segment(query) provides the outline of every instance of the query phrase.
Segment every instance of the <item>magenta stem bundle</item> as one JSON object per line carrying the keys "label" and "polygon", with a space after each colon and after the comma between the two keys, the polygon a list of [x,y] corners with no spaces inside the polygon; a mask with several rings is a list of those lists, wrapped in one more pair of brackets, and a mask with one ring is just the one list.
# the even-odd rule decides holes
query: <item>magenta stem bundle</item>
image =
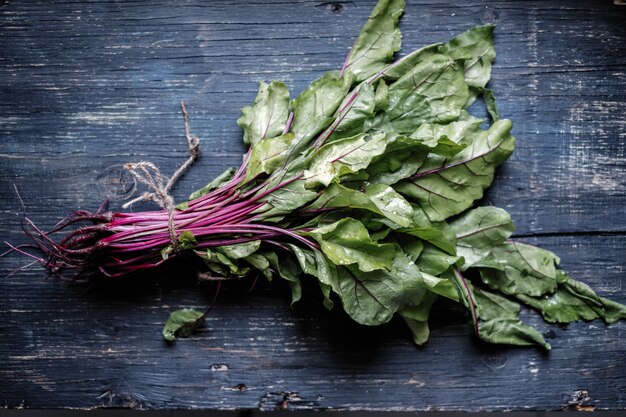
{"label": "magenta stem bundle", "polygon": [[[52,275],[62,276],[65,272],[94,273],[93,265],[106,277],[119,278],[134,272],[161,265],[164,261],[162,250],[173,244],[168,231],[169,214],[167,210],[130,213],[90,213],[81,211],[66,219],[50,232],[43,232],[27,219],[27,225],[33,229],[29,233],[37,244],[37,248],[45,252],[49,259],[38,258]],[[226,246],[259,240],[284,248],[278,241],[286,239],[302,243],[308,247],[319,247],[316,243],[299,234],[298,230],[291,230],[269,225],[255,223],[255,219],[267,203],[260,201],[266,196],[298,179],[294,177],[269,188],[264,182],[249,189],[241,186],[246,171],[244,163],[235,176],[225,185],[203,196],[188,202],[186,208],[174,212],[172,219],[176,233],[187,231],[196,239],[196,249]],[[48,236],[52,233],[56,233],[78,222],[95,223],[75,230],[57,243]],[[168,258],[178,255],[176,250]]]}

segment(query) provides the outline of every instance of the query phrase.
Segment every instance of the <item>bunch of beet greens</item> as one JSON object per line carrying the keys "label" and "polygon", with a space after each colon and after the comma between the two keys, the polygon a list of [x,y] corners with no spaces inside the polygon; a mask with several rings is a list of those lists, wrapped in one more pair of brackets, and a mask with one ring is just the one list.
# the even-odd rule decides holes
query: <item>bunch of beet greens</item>
{"label": "bunch of beet greens", "polygon": [[[478,26],[445,43],[426,46],[393,62],[402,40],[397,24],[404,7],[402,0],[380,0],[352,48],[341,71],[327,72],[293,100],[283,82],[261,83],[254,104],[244,108],[238,123],[244,130],[243,140],[249,147],[240,167],[226,171],[177,207],[171,219],[167,210],[135,213],[78,213],[60,225],[59,229],[83,220],[91,224],[76,230],[57,242],[38,230],[32,235],[49,256],[43,262],[51,274],[73,279],[88,279],[95,275],[117,278],[155,267],[186,252],[199,256],[213,273],[238,278],[259,270],[268,280],[277,275],[290,284],[294,304],[301,296],[301,280],[317,280],[327,308],[336,300],[357,323],[379,326],[398,314],[407,322],[417,345],[429,338],[428,317],[432,303],[441,296],[467,307],[476,335],[488,342],[549,347],[539,332],[519,320],[520,302],[538,310],[549,323],[601,318],[610,323],[626,317],[626,307],[596,295],[591,289],[557,269],[559,258],[549,251],[508,239],[514,228],[507,211],[494,207],[472,207],[493,180],[495,168],[512,154],[515,142],[509,120],[499,119],[492,93],[486,88],[495,54],[492,39],[493,26]],[[203,314],[186,308],[172,314],[164,330],[165,338],[188,334]],[[484,98],[491,121],[475,117],[466,111],[479,95]]]}

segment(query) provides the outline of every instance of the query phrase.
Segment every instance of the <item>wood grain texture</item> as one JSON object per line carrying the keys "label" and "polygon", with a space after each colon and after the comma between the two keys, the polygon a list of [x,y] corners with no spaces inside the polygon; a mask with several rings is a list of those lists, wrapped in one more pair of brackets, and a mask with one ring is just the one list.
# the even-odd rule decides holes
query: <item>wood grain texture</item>
{"label": "wood grain texture", "polygon": [[[37,267],[3,278],[26,261],[13,255],[0,261],[0,406],[46,408],[275,409],[459,410],[549,410],[590,406],[599,409],[626,409],[626,323],[607,326],[597,322],[558,327],[545,324],[531,311],[524,318],[542,330],[554,348],[548,355],[537,350],[487,346],[474,339],[463,315],[436,316],[431,341],[423,348],[415,348],[401,322],[370,329],[353,324],[341,311],[325,312],[317,291],[307,287],[301,304],[288,309],[288,289],[278,283],[261,285],[248,295],[246,284],[227,286],[203,333],[169,347],[160,338],[160,329],[170,310],[179,306],[204,307],[210,300],[212,288],[197,285],[184,267],[176,264],[152,281],[95,289],[87,294],[54,281],[44,282]],[[243,150],[236,121],[241,107],[253,101],[258,81],[281,79],[296,93],[324,71],[338,67],[375,1],[226,1],[220,2],[80,1],[10,1],[0,5],[0,237],[16,244],[26,242],[20,228],[20,204],[13,187],[18,189],[31,217],[46,229],[74,208],[95,209],[107,196],[116,210],[135,188],[121,168],[126,161],[151,160],[169,174],[186,157],[179,100],[187,100],[193,131],[202,138],[202,156],[174,189],[178,201],[228,166],[239,164]],[[518,237],[559,253],[564,268],[605,295],[626,303],[626,25],[626,10],[604,1],[472,1],[455,4],[441,0],[409,1],[402,23],[404,51],[446,39],[478,23],[496,23],[496,59],[491,86],[498,97],[502,116],[512,118],[518,142],[516,153],[502,168],[484,201],[508,209],[516,223]]]}

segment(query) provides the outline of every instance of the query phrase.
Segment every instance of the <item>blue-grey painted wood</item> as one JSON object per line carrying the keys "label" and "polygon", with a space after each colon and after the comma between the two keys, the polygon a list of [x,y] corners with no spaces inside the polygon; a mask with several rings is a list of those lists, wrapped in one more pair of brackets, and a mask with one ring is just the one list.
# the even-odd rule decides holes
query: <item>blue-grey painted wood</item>
{"label": "blue-grey painted wood", "polygon": [[[171,308],[207,305],[212,290],[195,284],[183,267],[174,266],[151,281],[91,291],[85,295],[56,281],[42,282],[42,271],[32,268],[0,280],[0,406],[44,408],[91,407],[238,409],[259,408],[413,410],[547,410],[565,408],[626,409],[626,326],[577,323],[564,328],[545,324],[529,311],[525,317],[551,339],[552,352],[485,346],[474,339],[463,315],[436,317],[431,341],[423,348],[415,348],[401,322],[371,329],[352,324],[341,311],[325,312],[315,289],[306,289],[303,302],[290,311],[287,290],[279,283],[261,285],[248,295],[246,285],[227,286],[207,321],[207,331],[169,347],[160,338],[160,328]],[[150,1],[44,2],[16,0],[0,3],[0,236],[13,243],[26,242],[20,228],[20,204],[13,187],[17,187],[32,219],[47,228],[74,208],[95,209],[106,196],[117,210],[134,187],[120,167],[127,161],[150,160],[170,174],[186,155],[178,101],[187,100],[193,131],[202,138],[202,157],[173,190],[178,201],[228,166],[239,163],[243,149],[236,121],[241,107],[252,101],[259,80],[283,79],[296,93],[325,70],[337,68],[375,2],[253,1],[155,3]],[[509,209],[523,239],[558,252],[566,269],[605,295],[626,303],[626,48],[626,8],[595,1],[473,1],[454,4],[440,0],[409,1],[402,23],[404,51],[446,39],[478,23],[495,22],[497,56],[492,82],[503,116],[513,119],[518,143],[516,153],[502,168],[485,201]],[[26,262],[14,256],[0,260],[2,278]]]}

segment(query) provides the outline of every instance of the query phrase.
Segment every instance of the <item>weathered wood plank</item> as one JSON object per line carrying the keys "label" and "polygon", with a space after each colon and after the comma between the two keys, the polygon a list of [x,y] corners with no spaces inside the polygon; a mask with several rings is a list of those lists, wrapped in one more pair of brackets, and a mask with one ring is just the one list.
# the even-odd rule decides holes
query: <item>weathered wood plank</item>
{"label": "weathered wood plank", "polygon": [[[177,190],[179,199],[218,170],[213,169],[235,163],[242,150],[235,120],[241,107],[252,100],[258,79],[282,78],[298,90],[322,71],[338,66],[353,34],[343,28],[351,24],[355,33],[372,4],[346,3],[339,14],[309,2],[300,2],[289,5],[269,3],[256,5],[252,16],[242,4],[187,6],[171,10],[154,10],[146,3],[112,6],[92,4],[86,16],[72,9],[75,5],[65,2],[50,13],[43,7],[5,7],[4,48],[0,77],[11,97],[0,104],[3,116],[0,131],[6,138],[2,152],[15,158],[35,154],[34,159],[68,153],[87,160],[94,155],[120,155],[116,163],[144,158],[154,160],[164,157],[162,150],[174,148],[163,168],[173,170],[177,158],[183,157],[178,100],[188,99],[194,128],[205,140],[205,157]],[[519,143],[517,152],[503,172],[510,181],[497,183],[491,194],[511,212],[522,232],[567,232],[576,229],[624,231],[624,225],[611,221],[613,214],[606,206],[618,207],[625,185],[624,140],[613,140],[625,131],[623,120],[626,77],[622,40],[625,34],[612,8],[590,4],[587,9],[560,4],[546,8],[533,2],[520,7],[505,2],[501,7],[479,3],[464,8],[435,4],[408,8],[403,28],[406,49],[441,40],[484,20],[500,24],[497,35],[498,58],[492,84],[499,96],[503,115],[514,120]],[[81,184],[92,181],[106,165],[61,184],[72,194],[82,194]],[[14,159],[4,159],[3,167],[13,175]],[[528,169],[528,164],[547,165],[545,170]],[[287,44],[284,39],[298,39],[297,49]],[[529,199],[531,210],[518,202]],[[276,10],[287,13],[279,20]],[[333,20],[321,31],[324,20]],[[68,161],[59,160],[61,166],[68,167]],[[241,23],[231,16],[242,16]]]}
{"label": "weathered wood plank", "polygon": [[[525,314],[524,319],[540,328],[554,348],[547,354],[535,349],[520,349],[486,346],[474,340],[463,313],[442,318],[435,315],[432,338],[424,348],[415,348],[405,327],[398,321],[376,328],[359,327],[340,311],[326,312],[321,304],[320,295],[311,287],[305,291],[303,302],[290,311],[288,289],[280,284],[262,286],[249,295],[245,285],[227,286],[207,321],[206,331],[169,347],[160,338],[161,326],[169,311],[179,306],[206,306],[213,288],[200,288],[189,279],[175,284],[175,273],[159,284],[116,287],[83,295],[81,291],[41,281],[38,271],[29,271],[18,280],[2,283],[2,293],[11,292],[0,315],[5,335],[1,355],[7,359],[0,367],[3,400],[10,408],[23,403],[29,407],[66,406],[94,407],[109,406],[156,408],[250,408],[274,406],[284,393],[296,393],[289,405],[295,408],[336,408],[421,410],[432,409],[460,410],[559,409],[569,401],[576,390],[587,389],[594,407],[616,409],[626,405],[626,354],[623,347],[624,323],[613,325],[577,323],[564,327],[545,324],[534,314]],[[623,261],[607,257],[626,244],[624,237],[604,236],[564,237],[531,239],[562,254],[564,266],[576,277],[582,277],[602,293],[625,303]],[[587,249],[577,252],[576,245]]]}
{"label": "weathered wood plank", "polygon": [[[172,270],[160,282],[102,290],[85,295],[56,282],[41,283],[41,272],[33,268],[0,281],[0,406],[57,407],[202,408],[206,409],[259,408],[414,410],[438,409],[457,410],[559,409],[572,401],[576,390],[588,389],[590,406],[612,409],[626,409],[626,360],[624,324],[577,323],[565,328],[546,325],[529,313],[526,318],[549,336],[554,350],[548,355],[532,349],[494,348],[474,341],[462,315],[437,318],[431,342],[423,350],[413,347],[405,329],[397,322],[376,329],[355,326],[339,311],[325,312],[315,290],[307,289],[304,302],[290,311],[285,287],[265,284],[249,295],[245,286],[228,287],[208,320],[206,332],[170,347],[160,339],[160,327],[172,307],[207,305],[211,294],[194,284],[183,271]],[[147,1],[89,2],[60,1],[51,6],[44,2],[10,2],[0,7],[0,236],[14,243],[26,242],[19,227],[20,205],[13,186],[17,187],[32,218],[47,228],[74,208],[95,209],[106,196],[117,209],[134,187],[120,169],[124,162],[148,159],[169,173],[185,158],[179,100],[188,100],[193,130],[203,139],[203,155],[174,191],[178,200],[228,166],[239,163],[243,149],[235,122],[241,107],[253,100],[258,80],[283,79],[296,93],[325,70],[338,67],[375,1],[342,2],[290,1],[179,2],[168,6]],[[497,22],[496,45],[498,54],[492,83],[504,116],[514,119],[518,150],[500,172],[485,201],[508,209],[517,223],[517,233],[560,254],[565,268],[606,295],[625,303],[626,163],[626,95],[625,10],[607,2],[527,1],[472,1],[461,4],[433,0],[409,3],[402,25],[405,51],[448,38],[478,23]],[[0,277],[24,264],[24,258],[0,258]]]}

